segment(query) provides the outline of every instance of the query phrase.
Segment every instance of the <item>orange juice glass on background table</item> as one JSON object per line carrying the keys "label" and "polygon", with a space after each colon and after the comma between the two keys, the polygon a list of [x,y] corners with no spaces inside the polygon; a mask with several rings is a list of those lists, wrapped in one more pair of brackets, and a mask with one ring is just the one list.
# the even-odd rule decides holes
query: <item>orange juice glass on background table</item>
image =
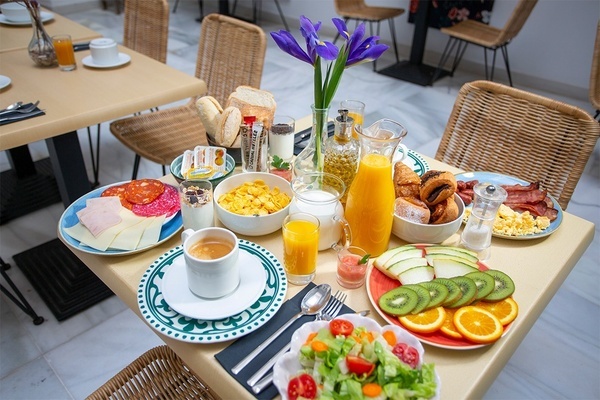
{"label": "orange juice glass on background table", "polygon": [[71,71],[76,69],[76,64],[74,51],[71,36],[67,34],[60,34],[52,37],[53,45],[55,49],[56,54],[59,67],[62,71]]}
{"label": "orange juice glass on background table", "polygon": [[320,223],[318,218],[312,215],[305,213],[294,213],[287,216],[284,220],[282,227],[284,258],[284,266],[289,282],[298,285],[303,285],[307,284],[313,280],[315,276],[318,252]]}
{"label": "orange juice glass on background table", "polygon": [[[364,123],[364,117],[365,103],[357,100],[343,100],[340,104],[340,109],[348,109],[348,116],[354,120],[354,125],[362,127]],[[353,137],[358,140],[358,136],[353,127]]]}

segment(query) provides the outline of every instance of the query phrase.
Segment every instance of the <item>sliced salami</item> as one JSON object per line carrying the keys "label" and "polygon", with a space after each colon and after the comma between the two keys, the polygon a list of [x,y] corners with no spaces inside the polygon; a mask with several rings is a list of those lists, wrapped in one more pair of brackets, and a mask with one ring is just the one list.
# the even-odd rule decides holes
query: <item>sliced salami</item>
{"label": "sliced salami", "polygon": [[109,187],[101,193],[101,197],[117,196],[120,200],[122,206],[130,210],[132,209],[133,204],[126,199],[126,190],[127,184],[118,185]]}
{"label": "sliced salami", "polygon": [[153,216],[159,216],[164,214],[168,217],[176,213],[180,209],[179,196],[177,189],[170,185],[164,185],[164,190],[153,202],[146,204],[134,204],[132,210],[136,215],[148,217]]}
{"label": "sliced salami", "polygon": [[127,184],[125,189],[125,198],[130,202],[134,204],[148,204],[152,202],[164,192],[165,186],[161,181],[154,179],[140,179],[138,180],[134,180]]}

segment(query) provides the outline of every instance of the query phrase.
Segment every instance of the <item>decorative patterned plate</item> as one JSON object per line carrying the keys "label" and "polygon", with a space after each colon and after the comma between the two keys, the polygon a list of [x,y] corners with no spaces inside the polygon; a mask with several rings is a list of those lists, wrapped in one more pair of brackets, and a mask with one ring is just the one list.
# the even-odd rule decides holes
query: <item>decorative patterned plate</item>
{"label": "decorative patterned plate", "polygon": [[126,183],[125,181],[98,188],[84,195],[72,203],[63,213],[59,221],[59,233],[61,237],[70,247],[83,252],[99,255],[118,256],[135,254],[149,249],[156,246],[169,239],[179,231],[183,226],[182,222],[181,211],[166,219],[162,227],[158,242],[149,246],[143,248],[132,250],[119,250],[109,249],[104,252],[82,244],[77,240],[71,237],[64,229],[75,225],[78,221],[77,212],[85,207],[87,199],[91,198],[100,197],[101,193],[109,187]]}
{"label": "decorative patterned plate", "polygon": [[186,317],[171,309],[164,299],[161,292],[162,282],[166,270],[183,252],[183,247],[179,246],[160,256],[146,271],[142,277],[138,290],[138,305],[142,315],[153,329],[165,335],[178,340],[195,343],[213,343],[227,341],[239,338],[259,328],[271,319],[283,304],[287,289],[287,280],[283,266],[272,253],[259,245],[239,238],[240,251],[245,251],[258,258],[266,272],[266,284],[263,292],[257,301],[247,309],[233,316],[218,320],[203,320]]}
{"label": "decorative patterned plate", "polygon": [[[480,182],[487,182],[497,184],[513,185],[515,184],[528,185],[531,183],[512,176],[489,172],[466,172],[455,175],[456,179],[464,181],[477,180]],[[527,240],[543,238],[551,234],[556,231],[562,222],[563,216],[563,212],[559,204],[552,196],[548,195],[552,201],[556,210],[558,210],[558,214],[556,219],[550,223],[550,226],[541,232],[533,234],[513,236],[492,232],[492,236],[500,238],[515,240]],[[472,204],[465,208],[468,209],[472,208]]]}
{"label": "decorative patterned plate", "polygon": [[[407,157],[403,161],[406,165],[410,167],[420,176],[421,176],[430,169],[428,164],[422,156],[412,150],[409,149]],[[399,150],[397,150],[393,158],[393,163],[397,162],[400,159],[401,155]]]}

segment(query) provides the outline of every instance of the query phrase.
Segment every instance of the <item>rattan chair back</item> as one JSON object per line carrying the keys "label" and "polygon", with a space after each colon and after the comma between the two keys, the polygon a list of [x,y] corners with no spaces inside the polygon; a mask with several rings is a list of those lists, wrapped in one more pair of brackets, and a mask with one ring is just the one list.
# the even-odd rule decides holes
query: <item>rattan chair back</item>
{"label": "rattan chair back", "polygon": [[167,0],[128,0],[125,2],[124,23],[124,37],[123,42],[124,46],[164,63],[166,63],[169,20],[169,5]]}
{"label": "rattan chair back", "polygon": [[565,210],[589,158],[600,135],[600,125],[584,110],[558,101],[489,81],[477,81],[464,84],[459,92],[435,157],[438,160],[467,171],[485,171],[506,174],[531,182],[540,182]]}
{"label": "rattan chair back", "polygon": [[500,46],[511,41],[511,40],[518,35],[534,8],[538,0],[520,0],[517,4],[508,20],[506,22],[496,39],[496,46]]}
{"label": "rattan chair back", "polygon": [[595,46],[593,54],[592,65],[590,79],[590,85],[589,94],[590,100],[592,104],[596,111],[595,118],[598,118],[600,115],[600,20],[597,25],[597,29],[595,42]]}
{"label": "rattan chair back", "polygon": [[88,396],[86,400],[127,399],[181,399],[210,400],[219,398],[195,373],[191,371],[179,357],[167,346],[163,345],[154,348],[148,351],[135,360],[94,392]]}

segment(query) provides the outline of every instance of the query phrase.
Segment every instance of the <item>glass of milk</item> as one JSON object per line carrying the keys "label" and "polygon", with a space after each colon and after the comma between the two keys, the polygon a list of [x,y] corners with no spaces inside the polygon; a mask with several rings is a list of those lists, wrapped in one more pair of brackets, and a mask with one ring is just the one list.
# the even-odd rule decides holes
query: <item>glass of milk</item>
{"label": "glass of milk", "polygon": [[294,195],[290,205],[289,213],[304,212],[312,215],[318,218],[320,223],[319,246],[319,251],[335,248],[339,246],[348,247],[351,241],[351,235],[350,228],[344,217],[344,210],[340,200],[346,189],[344,182],[338,177],[332,174],[316,172],[304,174],[292,180],[291,185]]}
{"label": "glass of milk", "polygon": [[276,155],[284,161],[288,161],[292,159],[294,150],[294,142],[295,122],[294,118],[283,115],[275,115],[269,130],[268,141],[268,153],[271,159]]}
{"label": "glass of milk", "polygon": [[179,186],[179,193],[181,210],[184,229],[190,229],[197,230],[214,226],[213,188],[211,182],[207,180],[183,180]]}

